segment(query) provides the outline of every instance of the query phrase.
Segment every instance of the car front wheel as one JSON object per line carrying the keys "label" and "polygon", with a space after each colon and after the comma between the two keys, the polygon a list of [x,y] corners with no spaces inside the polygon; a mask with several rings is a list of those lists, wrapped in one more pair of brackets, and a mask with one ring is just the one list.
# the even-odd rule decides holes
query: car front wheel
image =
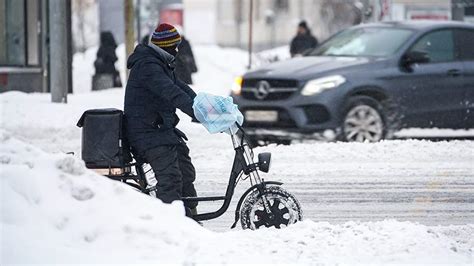
{"label": "car front wheel", "polygon": [[341,139],[344,141],[355,142],[376,142],[382,140],[385,136],[386,132],[385,127],[383,110],[380,104],[376,101],[369,97],[365,97],[361,96],[350,100],[342,123]]}

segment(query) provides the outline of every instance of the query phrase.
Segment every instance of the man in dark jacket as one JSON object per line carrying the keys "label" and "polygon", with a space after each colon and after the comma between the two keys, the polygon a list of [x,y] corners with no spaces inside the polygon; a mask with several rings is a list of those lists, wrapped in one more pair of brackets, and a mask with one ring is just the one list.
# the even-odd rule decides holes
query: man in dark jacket
{"label": "man in dark jacket", "polygon": [[179,46],[179,52],[176,58],[176,69],[175,71],[176,75],[179,79],[187,84],[193,84],[192,78],[192,74],[197,72],[197,67],[191,46],[188,40],[182,34],[182,40]]}
{"label": "man in dark jacket", "polygon": [[97,58],[94,63],[95,68],[96,70],[96,74],[112,74],[113,78],[113,87],[122,87],[122,85],[119,72],[115,69],[115,63],[118,59],[115,52],[117,45],[114,38],[112,33],[108,31],[104,32],[101,32],[100,39],[100,45],[97,54]]}
{"label": "man in dark jacket", "polygon": [[318,41],[312,34],[305,21],[301,21],[298,26],[297,30],[297,34],[292,40],[290,46],[290,51],[291,57],[297,56],[301,56],[304,52],[312,48],[314,48],[318,45]]}
{"label": "man in dark jacket", "polygon": [[[174,62],[177,52],[177,47],[181,40],[181,36],[172,25],[161,23],[153,33],[148,44],[139,44],[128,59],[127,66],[130,72],[125,94],[125,104],[124,108],[126,128],[126,134],[134,154],[150,163],[157,179],[157,197],[167,204],[185,197],[197,196],[193,183],[195,179],[195,170],[189,155],[189,149],[185,143],[186,137],[176,126],[180,120],[175,112],[177,108],[194,119],[194,115],[192,107],[195,92],[188,86],[175,77],[174,70]],[[195,211],[197,203],[185,203],[186,216],[191,216]]]}

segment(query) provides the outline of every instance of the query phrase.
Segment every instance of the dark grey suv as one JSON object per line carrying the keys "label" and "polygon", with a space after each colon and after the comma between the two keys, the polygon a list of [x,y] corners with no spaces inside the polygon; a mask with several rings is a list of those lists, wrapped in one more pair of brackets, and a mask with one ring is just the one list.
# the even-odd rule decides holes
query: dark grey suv
{"label": "dark grey suv", "polygon": [[286,143],[294,139],[315,138],[320,131],[331,130],[338,139],[346,141],[378,141],[389,136],[391,132],[406,127],[474,128],[474,25],[457,22],[388,22],[356,26],[345,30],[332,37],[305,56],[271,64],[247,73],[236,81],[232,90],[232,96],[245,116],[244,126],[251,135],[253,141],[281,142]]}

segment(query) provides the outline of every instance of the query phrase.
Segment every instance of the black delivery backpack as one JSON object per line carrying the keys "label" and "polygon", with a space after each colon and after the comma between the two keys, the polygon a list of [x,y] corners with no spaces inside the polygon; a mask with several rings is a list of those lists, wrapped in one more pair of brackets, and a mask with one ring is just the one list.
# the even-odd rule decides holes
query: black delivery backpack
{"label": "black delivery backpack", "polygon": [[82,158],[85,162],[87,168],[93,169],[104,168],[125,168],[132,160],[129,147],[124,137],[123,122],[123,111],[117,109],[110,108],[106,109],[93,109],[85,111],[76,125],[82,128]]}

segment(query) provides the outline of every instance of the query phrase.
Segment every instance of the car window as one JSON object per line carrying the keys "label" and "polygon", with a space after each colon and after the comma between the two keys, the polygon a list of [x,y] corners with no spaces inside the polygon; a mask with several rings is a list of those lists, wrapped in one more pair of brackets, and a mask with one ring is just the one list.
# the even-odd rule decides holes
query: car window
{"label": "car window", "polygon": [[442,62],[453,61],[455,57],[454,48],[453,30],[439,30],[427,34],[422,37],[414,45],[411,50],[414,51],[424,52],[427,53],[430,59],[430,62]]}
{"label": "car window", "polygon": [[458,54],[458,58],[461,60],[474,60],[474,30],[461,29],[457,29],[455,32],[455,37],[457,45]]}
{"label": "car window", "polygon": [[315,49],[310,55],[317,56],[369,56],[382,57],[394,54],[407,40],[413,33],[412,30],[405,29],[378,27],[367,27],[363,28],[348,29],[336,35]]}

